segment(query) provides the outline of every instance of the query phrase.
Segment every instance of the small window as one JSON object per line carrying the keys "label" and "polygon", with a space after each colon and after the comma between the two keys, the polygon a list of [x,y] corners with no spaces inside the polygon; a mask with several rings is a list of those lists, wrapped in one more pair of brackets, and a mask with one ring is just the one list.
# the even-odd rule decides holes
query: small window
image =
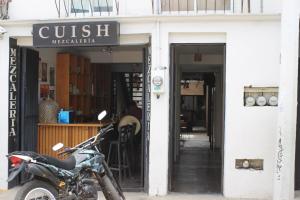
{"label": "small window", "polygon": [[92,11],[93,12],[112,12],[113,10],[113,0],[72,0],[71,3],[71,12],[74,13],[88,13]]}
{"label": "small window", "polygon": [[74,13],[88,13],[90,9],[88,8],[90,8],[89,1],[87,0],[72,0],[71,3],[71,12]]}
{"label": "small window", "polygon": [[113,10],[113,1],[111,0],[92,0],[93,4],[92,3],[94,12],[112,12]]}

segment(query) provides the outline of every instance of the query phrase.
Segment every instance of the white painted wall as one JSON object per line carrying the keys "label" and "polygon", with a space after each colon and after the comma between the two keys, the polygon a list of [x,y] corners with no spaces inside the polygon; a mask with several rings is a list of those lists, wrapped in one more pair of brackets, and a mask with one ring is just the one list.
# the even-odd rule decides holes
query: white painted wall
{"label": "white painted wall", "polygon": [[281,199],[292,200],[295,198],[295,164],[296,144],[296,137],[298,137],[297,128],[298,124],[297,117],[299,117],[298,106],[299,79],[298,75],[299,71],[299,62],[298,58],[299,52],[299,16],[300,0],[285,0],[282,5],[281,28],[281,39],[280,76],[279,99],[279,110],[276,136],[276,150],[274,153],[275,158],[274,173],[274,183],[273,200],[283,200]]}
{"label": "white painted wall", "polygon": [[[252,18],[248,16],[241,16],[236,18],[231,17],[220,20],[216,18],[192,18],[188,20],[177,18],[164,18],[160,23],[154,23],[160,18],[147,19],[148,21],[144,23],[132,21],[121,22],[121,34],[131,35],[142,34],[151,34],[152,50],[152,69],[158,66],[167,66],[165,83],[169,83],[169,43],[227,43],[226,60],[226,107],[224,181],[224,196],[229,197],[270,198],[272,194],[273,155],[274,151],[277,113],[277,108],[263,107],[247,108],[243,106],[243,88],[248,85],[259,86],[277,86],[279,82],[280,24],[278,18]],[[166,87],[164,93],[158,100],[155,95],[151,95],[151,118],[149,178],[149,195],[167,195],[168,175],[169,110],[169,87]],[[7,95],[7,85],[8,47],[7,40],[0,40],[0,67],[2,79],[0,86],[3,95]],[[264,170],[259,172],[246,170],[236,170],[234,164],[235,158],[264,158]],[[30,36],[30,23],[22,25],[14,25],[6,26],[9,35],[15,35]],[[1,120],[0,132],[7,133],[7,120]],[[7,110],[7,98],[0,99],[0,109]],[[5,141],[4,145],[0,145],[1,150],[0,159],[4,159],[3,154],[7,148]],[[7,114],[4,112],[0,114],[2,119],[7,119]],[[3,177],[0,181],[0,186],[6,186]],[[0,164],[0,170],[5,171],[5,166]],[[133,41],[133,37],[129,41]]]}
{"label": "white painted wall", "polygon": [[[226,53],[226,100],[225,107],[226,111],[225,132],[224,195],[228,197],[261,198],[270,198],[272,194],[273,155],[275,142],[274,138],[274,134],[276,130],[276,124],[277,108],[264,107],[260,108],[255,107],[251,108],[247,108],[243,106],[243,89],[245,85],[262,86],[278,86],[279,70],[279,60],[280,44],[279,39],[280,25],[278,21],[259,22],[249,21],[241,22],[199,22],[179,24],[177,23],[161,23],[161,33],[162,36],[160,49],[160,63],[157,65],[169,67],[169,41],[174,41],[183,43],[187,42],[194,43],[209,41],[210,43],[217,42],[225,42],[221,40],[226,37],[227,48]],[[264,171],[236,170],[234,165],[237,158],[259,158],[264,159]],[[164,110],[168,112],[168,102],[163,99],[161,101],[160,113]],[[160,132],[166,129],[168,116],[160,124]],[[168,139],[168,131],[163,136],[160,133],[160,139],[164,141]],[[167,145],[160,145],[160,153],[166,151]],[[168,91],[160,98],[168,96]],[[214,39],[211,35],[211,33],[216,33]],[[192,32],[193,37],[188,37],[192,34],[183,32]],[[223,37],[220,37],[219,33],[224,33]]]}
{"label": "white painted wall", "polygon": [[1,96],[0,103],[0,108],[3,112],[0,112],[0,123],[1,141],[3,141],[0,146],[0,158],[1,162],[0,167],[0,189],[7,189],[7,182],[6,182],[8,175],[8,161],[6,157],[6,156],[8,152],[8,119],[8,89],[9,57],[9,40],[8,35],[5,35],[3,39],[0,42],[0,77],[1,83],[0,90],[2,94]]}
{"label": "white painted wall", "polygon": [[120,3],[120,7],[122,6],[121,11],[122,11],[121,14],[124,15],[135,16],[139,16],[151,15],[152,13],[152,0],[121,0]]}
{"label": "white painted wall", "polygon": [[[239,196],[252,198],[250,197],[270,198],[272,194],[272,172],[273,168],[274,134],[276,132],[277,112],[277,108],[268,107],[258,108],[259,107],[249,108],[243,107],[243,87],[247,85],[260,86],[278,86],[279,82],[279,59],[280,45],[279,38],[280,28],[279,23],[275,22],[263,25],[258,23],[255,26],[248,24],[241,29],[228,33],[227,39],[226,88],[226,101],[225,106],[226,110],[225,121],[226,119],[225,130],[225,157],[224,194],[230,196],[239,197]],[[238,170],[234,170],[234,158],[260,158],[264,159],[264,171],[259,172]]]}

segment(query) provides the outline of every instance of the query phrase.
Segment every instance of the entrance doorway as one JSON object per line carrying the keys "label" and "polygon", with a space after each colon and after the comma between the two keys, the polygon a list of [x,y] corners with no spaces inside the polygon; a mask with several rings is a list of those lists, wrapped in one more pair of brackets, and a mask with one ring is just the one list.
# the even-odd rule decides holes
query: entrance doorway
{"label": "entrance doorway", "polygon": [[171,87],[172,95],[170,116],[175,116],[171,119],[170,126],[170,133],[169,186],[170,191],[175,192],[195,194],[199,193],[203,194],[208,193],[221,193],[222,189],[223,156],[224,126],[224,101],[225,93],[224,89],[225,61],[225,45],[174,45],[171,46],[172,68]]}
{"label": "entrance doorway", "polygon": [[[147,114],[145,108],[148,102],[146,98],[148,85],[147,81],[144,77],[148,76],[148,46],[144,45],[137,45],[133,46],[97,47],[49,48],[22,47],[23,52],[20,64],[22,76],[20,87],[21,99],[25,101],[20,106],[22,111],[20,119],[21,124],[26,123],[26,128],[21,128],[19,134],[21,146],[18,150],[34,151],[61,159],[56,152],[52,152],[52,146],[59,142],[63,142],[66,147],[72,147],[95,135],[101,126],[97,119],[98,114],[103,110],[107,111],[108,115],[101,123],[115,123],[115,132],[108,134],[101,144],[102,153],[104,153],[109,166],[125,191],[144,191],[147,174],[147,159],[145,151],[147,151],[146,129],[144,123],[149,122],[144,118]],[[120,136],[121,126],[130,126],[134,129],[125,142]],[[61,121],[57,114],[64,109],[70,115],[68,120]],[[54,111],[55,103],[58,107],[58,111]],[[29,121],[28,114],[34,119]],[[54,113],[51,118],[47,114]],[[35,110],[35,115],[29,113]],[[122,140],[122,145],[117,145]]]}

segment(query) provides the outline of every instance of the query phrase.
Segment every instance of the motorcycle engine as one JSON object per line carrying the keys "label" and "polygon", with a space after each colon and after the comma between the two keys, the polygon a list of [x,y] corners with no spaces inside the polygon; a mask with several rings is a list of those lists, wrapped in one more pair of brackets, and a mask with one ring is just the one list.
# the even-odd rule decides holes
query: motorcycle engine
{"label": "motorcycle engine", "polygon": [[86,200],[86,199],[91,200],[97,200],[98,198],[97,190],[95,186],[90,184],[83,184],[82,183],[81,188],[79,195],[80,198]]}

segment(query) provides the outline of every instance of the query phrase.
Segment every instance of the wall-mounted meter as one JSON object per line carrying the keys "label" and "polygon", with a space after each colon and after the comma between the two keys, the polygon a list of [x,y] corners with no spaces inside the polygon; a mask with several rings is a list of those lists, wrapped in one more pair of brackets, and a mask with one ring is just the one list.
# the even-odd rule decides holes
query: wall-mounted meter
{"label": "wall-mounted meter", "polygon": [[152,92],[157,95],[157,97],[158,99],[163,92],[164,94],[165,86],[165,73],[166,67],[158,67],[154,69],[152,81]]}

